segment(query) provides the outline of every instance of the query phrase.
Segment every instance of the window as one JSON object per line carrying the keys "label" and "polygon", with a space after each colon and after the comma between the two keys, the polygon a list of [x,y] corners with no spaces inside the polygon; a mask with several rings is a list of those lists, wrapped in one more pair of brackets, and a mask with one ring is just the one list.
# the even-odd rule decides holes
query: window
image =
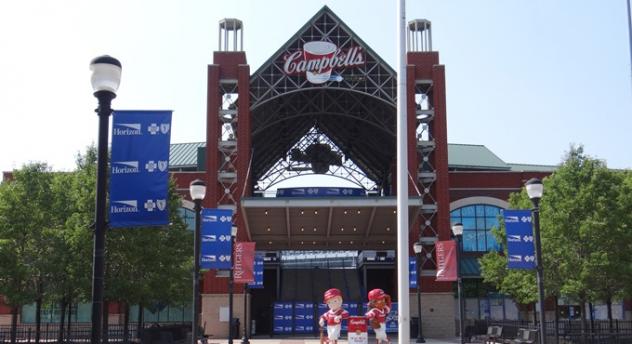
{"label": "window", "polygon": [[179,208],[178,211],[179,214],[186,224],[188,229],[192,231],[196,230],[195,229],[195,213],[193,210],[186,208]]}
{"label": "window", "polygon": [[451,223],[462,223],[464,227],[463,236],[463,250],[471,252],[486,252],[492,250],[500,250],[500,246],[495,239],[491,232],[491,228],[498,227],[498,217],[503,209],[497,206],[482,204],[475,204],[466,206],[456,209],[451,212]]}

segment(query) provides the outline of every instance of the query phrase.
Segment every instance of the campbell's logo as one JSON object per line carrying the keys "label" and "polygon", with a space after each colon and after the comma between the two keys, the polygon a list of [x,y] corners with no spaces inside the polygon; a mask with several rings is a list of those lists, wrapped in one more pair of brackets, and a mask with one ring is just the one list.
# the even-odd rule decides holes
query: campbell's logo
{"label": "campbell's logo", "polygon": [[305,73],[307,80],[312,83],[317,84],[321,84],[330,81],[343,81],[342,76],[338,75],[331,76],[333,68],[342,68],[358,66],[366,64],[362,48],[357,46],[345,51],[338,48],[334,43],[323,41],[306,42],[303,46],[303,50],[298,50],[285,57],[284,70],[286,74],[292,74]]}

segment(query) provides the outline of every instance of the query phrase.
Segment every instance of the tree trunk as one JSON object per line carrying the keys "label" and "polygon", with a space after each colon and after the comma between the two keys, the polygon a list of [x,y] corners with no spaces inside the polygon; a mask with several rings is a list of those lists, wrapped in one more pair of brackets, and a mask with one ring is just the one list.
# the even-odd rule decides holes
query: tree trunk
{"label": "tree trunk", "polygon": [[18,306],[16,306],[12,308],[11,319],[11,344],[15,344],[17,340],[17,326],[18,310]]}
{"label": "tree trunk", "polygon": [[60,306],[60,317],[58,333],[58,343],[62,344],[64,339],[64,326],[65,314],[67,303],[66,299],[65,297],[61,299]]}
{"label": "tree trunk", "polygon": [[581,314],[581,329],[583,341],[583,343],[587,343],[587,323],[586,304],[586,300],[584,299],[580,299],[580,303],[582,307]]}
{"label": "tree trunk", "polygon": [[138,308],[137,327],[137,339],[138,337],[139,341],[142,341],[143,327],[144,329],[143,320],[143,304],[141,303],[140,302]]}
{"label": "tree trunk", "polygon": [[536,309],[537,304],[535,301],[533,304],[533,321],[534,327],[538,328],[537,327],[537,318],[538,320],[537,313],[537,307]]}
{"label": "tree trunk", "polygon": [[594,312],[593,303],[591,302],[589,302],[590,328],[590,333],[591,343],[592,343],[594,336]]}
{"label": "tree trunk", "polygon": [[607,313],[609,324],[609,332],[612,333],[613,333],[613,326],[612,307],[612,298],[610,297],[608,297],[606,301],[607,309]]}
{"label": "tree trunk", "polygon": [[555,336],[556,344],[559,344],[559,304],[559,300],[557,295],[555,295],[554,298],[555,306],[554,310],[555,314],[554,316]]}
{"label": "tree trunk", "polygon": [[109,301],[105,300],[103,302],[103,313],[102,334],[102,343],[109,343],[109,336],[108,329],[109,321],[108,317],[109,313]]}
{"label": "tree trunk", "polygon": [[[36,300],[36,310],[35,317],[36,315],[35,323],[36,321],[35,334],[35,343],[38,344],[40,343],[41,331],[41,309],[42,305],[41,288],[38,292],[38,296]],[[38,286],[38,290],[41,287],[42,286]]]}
{"label": "tree trunk", "polygon": [[71,340],[71,332],[72,312],[72,307],[73,305],[71,297],[69,297],[68,300],[69,307],[67,319],[66,334],[66,338],[69,343]]}
{"label": "tree trunk", "polygon": [[129,304],[125,302],[124,318],[123,337],[123,342],[124,344],[128,344],[129,330]]}
{"label": "tree trunk", "polygon": [[38,344],[40,343],[41,333],[41,312],[43,293],[43,283],[40,278],[38,282],[37,288],[36,309],[36,318],[35,339],[35,343]]}

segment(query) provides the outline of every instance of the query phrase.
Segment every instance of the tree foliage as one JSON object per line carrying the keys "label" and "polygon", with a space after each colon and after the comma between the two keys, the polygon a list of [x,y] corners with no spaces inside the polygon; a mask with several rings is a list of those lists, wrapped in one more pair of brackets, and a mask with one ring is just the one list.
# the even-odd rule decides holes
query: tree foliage
{"label": "tree foliage", "polygon": [[[77,168],[72,172],[54,172],[44,163],[31,163],[13,172],[13,179],[0,184],[0,293],[11,306],[20,306],[42,298],[50,302],[71,301],[89,301],[91,294],[93,227],[95,207],[97,150],[92,146],[76,158]],[[107,230],[106,263],[107,270],[105,289],[107,298],[112,301],[151,304],[182,304],[190,300],[192,256],[192,234],[178,214],[181,203],[172,180],[169,191],[170,226],[161,227]],[[38,290],[45,292],[38,296]]]}
{"label": "tree foliage", "polygon": [[[581,147],[571,147],[563,162],[555,172],[544,180],[544,192],[540,205],[540,217],[545,289],[547,295],[568,297],[577,301],[606,301],[622,296],[630,282],[632,263],[629,253],[632,246],[632,195],[632,178],[628,172],[610,170],[603,161],[587,156]],[[501,292],[508,294],[524,304],[537,299],[534,271],[508,270],[505,256],[492,252],[481,258],[482,274],[485,280],[497,286]],[[511,208],[528,209],[532,207],[525,190],[511,195],[509,202]],[[494,231],[499,241],[503,243],[506,251],[505,226],[502,220],[500,227]]]}

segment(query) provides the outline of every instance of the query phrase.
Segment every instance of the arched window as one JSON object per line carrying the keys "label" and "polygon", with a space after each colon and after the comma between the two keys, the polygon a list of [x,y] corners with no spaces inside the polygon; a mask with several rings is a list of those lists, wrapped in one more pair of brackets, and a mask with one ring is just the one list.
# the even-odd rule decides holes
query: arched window
{"label": "arched window", "polygon": [[462,223],[464,227],[463,234],[463,250],[473,252],[485,252],[493,250],[499,250],[500,246],[497,242],[491,231],[491,227],[498,227],[499,223],[498,218],[503,208],[494,205],[484,204],[472,204],[455,209],[451,211],[451,223]]}

